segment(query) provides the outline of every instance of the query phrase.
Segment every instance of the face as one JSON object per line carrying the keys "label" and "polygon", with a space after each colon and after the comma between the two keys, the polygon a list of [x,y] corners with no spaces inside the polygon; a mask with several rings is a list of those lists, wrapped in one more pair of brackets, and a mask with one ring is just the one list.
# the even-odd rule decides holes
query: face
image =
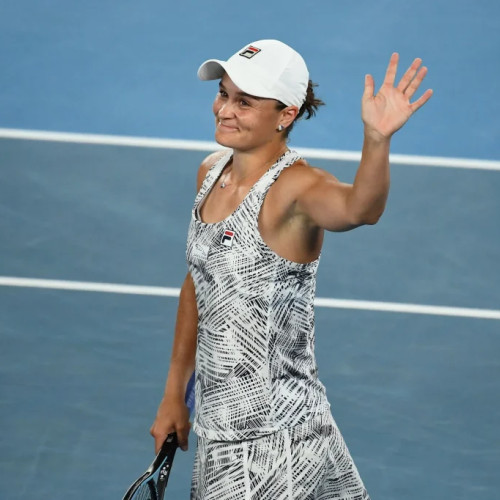
{"label": "face", "polygon": [[215,139],[221,145],[237,150],[248,150],[263,146],[271,142],[282,139],[276,130],[278,126],[282,121],[282,113],[277,108],[277,101],[270,99],[259,98],[246,94],[239,89],[226,73],[219,84],[219,91],[213,104],[213,111],[215,116],[216,126]]}

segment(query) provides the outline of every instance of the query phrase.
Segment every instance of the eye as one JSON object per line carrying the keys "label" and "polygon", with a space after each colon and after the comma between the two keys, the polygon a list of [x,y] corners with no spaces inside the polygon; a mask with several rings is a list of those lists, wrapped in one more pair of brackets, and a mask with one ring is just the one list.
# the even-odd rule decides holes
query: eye
{"label": "eye", "polygon": [[240,105],[243,107],[249,106],[250,105],[249,102],[243,99],[240,100]]}
{"label": "eye", "polygon": [[228,96],[227,92],[221,89],[219,89],[218,94],[221,97],[226,98]]}

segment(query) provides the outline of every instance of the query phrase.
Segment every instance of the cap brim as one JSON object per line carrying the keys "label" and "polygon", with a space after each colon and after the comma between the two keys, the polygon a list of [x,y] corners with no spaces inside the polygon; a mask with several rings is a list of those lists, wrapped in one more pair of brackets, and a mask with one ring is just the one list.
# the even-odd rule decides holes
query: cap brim
{"label": "cap brim", "polygon": [[267,98],[273,98],[267,89],[261,85],[261,79],[256,78],[254,73],[253,78],[249,78],[247,72],[241,73],[235,65],[230,66],[227,61],[212,59],[206,61],[199,67],[197,75],[200,80],[213,80],[220,79],[227,73],[233,82],[238,88],[252,96]]}
{"label": "cap brim", "polygon": [[218,60],[214,59],[211,59],[204,62],[199,68],[197,74],[199,79],[205,81],[218,79],[222,77],[226,71],[225,66],[225,61]]}
{"label": "cap brim", "polygon": [[254,68],[250,71],[249,67],[244,67],[240,64],[231,63],[231,61],[224,61],[211,59],[204,62],[199,68],[197,73],[200,80],[212,80],[221,79],[227,73],[232,82],[242,91],[252,96],[256,97],[282,100],[267,88],[265,84],[266,78],[258,68]]}

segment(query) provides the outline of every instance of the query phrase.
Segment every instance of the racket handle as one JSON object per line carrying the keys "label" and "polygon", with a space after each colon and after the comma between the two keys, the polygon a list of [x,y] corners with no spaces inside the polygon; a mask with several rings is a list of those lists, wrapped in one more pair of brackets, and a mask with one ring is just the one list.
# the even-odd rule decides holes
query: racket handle
{"label": "racket handle", "polygon": [[195,373],[194,371],[187,385],[185,399],[185,403],[189,410],[190,415],[191,415],[194,409],[195,401]]}

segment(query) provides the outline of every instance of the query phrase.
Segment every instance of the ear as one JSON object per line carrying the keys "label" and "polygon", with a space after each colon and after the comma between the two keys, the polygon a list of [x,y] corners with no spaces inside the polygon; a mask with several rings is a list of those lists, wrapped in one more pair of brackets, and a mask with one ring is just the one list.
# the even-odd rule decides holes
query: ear
{"label": "ear", "polygon": [[298,115],[299,109],[297,106],[289,106],[282,110],[281,109],[279,120],[279,125],[282,125],[285,129],[289,127],[294,121]]}

